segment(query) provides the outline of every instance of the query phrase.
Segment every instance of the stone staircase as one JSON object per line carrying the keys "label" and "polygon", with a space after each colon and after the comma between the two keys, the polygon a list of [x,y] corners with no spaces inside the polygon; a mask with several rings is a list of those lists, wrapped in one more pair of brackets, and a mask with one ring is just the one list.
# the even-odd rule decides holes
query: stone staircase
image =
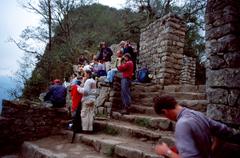
{"label": "stone staircase", "polygon": [[205,86],[203,85],[196,86],[190,85],[171,85],[167,86],[151,85],[147,85],[147,86],[140,84],[141,85],[135,84],[132,89],[133,103],[132,107],[135,111],[136,112],[141,113],[145,113],[151,115],[156,115],[152,107],[153,107],[153,98],[158,95],[162,95],[167,94],[175,97],[180,104],[182,105],[198,111],[205,112],[206,112],[207,103],[205,91]]}
{"label": "stone staircase", "polygon": [[94,134],[77,134],[73,144],[70,143],[72,135],[72,131],[64,130],[66,131],[61,131],[61,135],[54,136],[31,142],[25,142],[22,147],[22,153],[23,157],[39,157],[40,154],[43,157],[68,157],[73,158],[77,157],[90,158],[119,157],[130,158],[161,158],[161,156],[156,155],[154,151],[154,146],[158,143],[165,142],[170,146],[174,146],[174,139],[173,135],[174,123],[163,116],[159,116],[154,113],[152,100],[154,96],[158,95],[167,94],[173,95],[181,103],[189,104],[188,107],[199,110],[204,112],[207,103],[205,95],[205,86],[195,86],[185,85],[181,86],[177,85],[166,86],[162,86],[151,84],[143,84],[133,83],[132,90],[133,103],[130,115],[122,115],[118,112],[113,111],[112,114],[111,119],[102,117],[97,118],[94,124],[95,130]]}

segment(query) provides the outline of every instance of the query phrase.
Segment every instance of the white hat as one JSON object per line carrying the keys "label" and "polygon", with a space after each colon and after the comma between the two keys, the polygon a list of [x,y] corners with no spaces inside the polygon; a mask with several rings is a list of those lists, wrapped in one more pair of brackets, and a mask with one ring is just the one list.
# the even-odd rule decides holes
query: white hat
{"label": "white hat", "polygon": [[83,68],[84,71],[91,71],[92,70],[92,66],[90,65],[85,65]]}

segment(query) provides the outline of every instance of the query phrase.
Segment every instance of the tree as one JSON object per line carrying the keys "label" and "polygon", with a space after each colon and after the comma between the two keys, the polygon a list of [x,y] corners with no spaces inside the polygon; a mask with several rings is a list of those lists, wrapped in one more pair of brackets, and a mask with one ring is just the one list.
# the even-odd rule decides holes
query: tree
{"label": "tree", "polygon": [[126,1],[127,7],[139,12],[139,13],[143,13],[145,16],[146,22],[147,24],[151,23],[154,19],[163,17],[165,15],[172,11],[174,9],[172,9],[175,4],[175,1],[173,0],[128,0],[130,1]]}
{"label": "tree", "polygon": [[[23,95],[31,94],[31,92],[28,92],[28,88],[34,90],[33,86],[40,85],[46,86],[46,84],[51,77],[51,70],[52,66],[51,61],[54,56],[52,56],[45,52],[52,52],[54,41],[55,32],[57,28],[61,28],[61,32],[66,32],[65,41],[63,42],[67,42],[70,35],[72,25],[70,18],[68,18],[68,14],[76,8],[81,5],[85,5],[93,2],[93,0],[54,0],[56,1],[48,0],[26,0],[19,3],[26,9],[40,16],[40,25],[36,27],[28,27],[22,31],[22,33],[20,36],[20,40],[10,39],[10,41],[16,44],[18,48],[26,53],[24,57],[23,61],[19,62],[20,68],[16,73],[14,79],[16,83],[19,83],[16,89],[13,89],[9,92],[16,97],[19,91],[23,91]],[[34,69],[35,66],[40,69],[34,70]],[[28,64],[24,63],[28,60]]]}
{"label": "tree", "polygon": [[[138,21],[130,21],[126,22],[126,28],[130,29],[135,26],[140,26],[139,30],[147,25],[156,19],[162,17],[167,14],[171,12],[175,13],[183,18],[183,20],[186,24],[187,28],[185,40],[184,54],[188,56],[197,57],[197,70],[199,70],[196,75],[198,80],[198,78],[201,78],[201,81],[197,81],[199,83],[204,83],[204,77],[197,77],[199,76],[203,76],[202,74],[206,74],[203,66],[200,62],[200,59],[205,50],[204,29],[204,15],[206,4],[206,0],[186,0],[181,3],[177,0],[131,0],[126,4],[132,9],[139,12],[143,18]],[[145,23],[145,26],[142,24],[140,23]]]}
{"label": "tree", "polygon": [[37,4],[33,2],[37,2],[36,1],[28,0],[23,2],[22,1],[22,6],[28,10],[33,12],[41,16],[41,22],[42,24],[47,25],[48,31],[47,29],[47,34],[46,38],[48,39],[48,50],[51,51],[52,43],[52,11],[53,9],[51,0],[39,0]]}
{"label": "tree", "polygon": [[31,76],[31,72],[33,69],[34,65],[34,61],[31,60],[33,59],[29,57],[29,54],[25,53],[21,60],[22,61],[18,61],[19,65],[19,69],[15,72],[14,77],[10,78],[14,81],[16,87],[8,90],[9,95],[13,98],[17,98],[21,97],[23,91],[25,86],[27,86],[27,83],[29,79]]}

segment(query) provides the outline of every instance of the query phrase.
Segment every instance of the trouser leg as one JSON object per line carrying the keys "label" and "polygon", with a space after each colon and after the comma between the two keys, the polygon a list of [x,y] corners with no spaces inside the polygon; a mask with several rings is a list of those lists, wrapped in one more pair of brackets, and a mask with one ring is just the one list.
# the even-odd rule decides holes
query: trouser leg
{"label": "trouser leg", "polygon": [[131,81],[129,79],[123,78],[121,80],[121,96],[124,108],[128,108],[131,104],[131,100],[130,85]]}

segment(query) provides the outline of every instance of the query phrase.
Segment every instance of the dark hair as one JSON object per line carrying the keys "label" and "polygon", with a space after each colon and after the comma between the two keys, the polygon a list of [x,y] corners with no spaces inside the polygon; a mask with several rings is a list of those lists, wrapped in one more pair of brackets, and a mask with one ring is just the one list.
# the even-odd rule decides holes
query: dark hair
{"label": "dark hair", "polygon": [[131,59],[131,55],[128,53],[126,53],[122,56],[127,57],[130,59]]}
{"label": "dark hair", "polygon": [[77,80],[75,81],[76,85],[81,85],[81,81],[79,80]]}
{"label": "dark hair", "polygon": [[162,110],[165,109],[174,109],[177,104],[177,102],[175,98],[169,95],[164,95],[160,96],[157,96],[153,98],[154,105],[154,109],[157,114],[162,114]]}
{"label": "dark hair", "polygon": [[92,78],[92,72],[93,71],[89,70],[84,71],[88,74],[89,74],[89,78]]}
{"label": "dark hair", "polygon": [[69,82],[69,77],[64,77],[65,81],[68,82]]}

